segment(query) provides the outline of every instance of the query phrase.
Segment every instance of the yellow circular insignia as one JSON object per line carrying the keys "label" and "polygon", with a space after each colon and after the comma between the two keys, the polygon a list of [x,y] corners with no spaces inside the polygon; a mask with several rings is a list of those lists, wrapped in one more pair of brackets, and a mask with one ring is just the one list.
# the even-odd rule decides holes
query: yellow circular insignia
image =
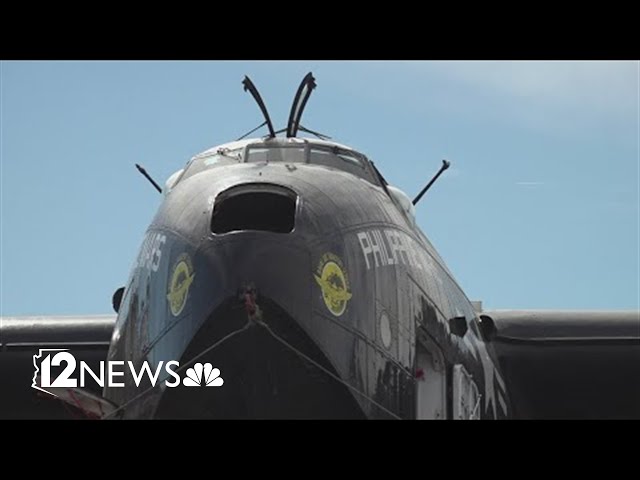
{"label": "yellow circular insignia", "polygon": [[322,256],[314,277],[321,289],[324,302],[329,311],[335,316],[341,316],[346,309],[347,303],[352,297],[350,291],[348,277],[341,260],[337,255],[327,253]]}
{"label": "yellow circular insignia", "polygon": [[179,257],[173,269],[170,279],[167,297],[171,312],[175,316],[180,315],[186,304],[189,291],[195,275],[191,261],[188,254],[184,253]]}

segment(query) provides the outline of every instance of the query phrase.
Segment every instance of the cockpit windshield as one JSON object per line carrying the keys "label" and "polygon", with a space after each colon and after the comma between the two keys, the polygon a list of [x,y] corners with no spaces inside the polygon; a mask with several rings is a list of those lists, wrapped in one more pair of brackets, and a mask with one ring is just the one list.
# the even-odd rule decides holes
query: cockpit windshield
{"label": "cockpit windshield", "polygon": [[247,162],[252,163],[275,163],[300,164],[304,163],[322,166],[351,173],[376,185],[380,185],[380,181],[366,158],[362,155],[354,151],[332,145],[326,145],[310,143],[297,143],[293,144],[271,143],[253,143],[241,148],[232,149],[222,148],[210,153],[194,158],[187,167],[182,179],[189,177],[204,170],[214,167]]}
{"label": "cockpit windshield", "polygon": [[375,184],[379,183],[368,166],[366,158],[361,154],[336,146],[312,144],[284,144],[249,144],[246,149],[246,162],[266,162],[307,163],[313,165],[319,165],[349,172],[365,179]]}
{"label": "cockpit windshield", "polygon": [[246,162],[265,162],[306,163],[306,148],[304,144],[284,145],[276,145],[255,144],[246,146]]}

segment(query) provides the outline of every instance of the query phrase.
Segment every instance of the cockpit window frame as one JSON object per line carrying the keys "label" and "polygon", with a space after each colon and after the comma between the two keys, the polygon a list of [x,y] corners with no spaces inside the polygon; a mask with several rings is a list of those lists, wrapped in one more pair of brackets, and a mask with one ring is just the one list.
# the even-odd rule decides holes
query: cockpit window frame
{"label": "cockpit window frame", "polygon": [[[299,149],[303,150],[304,162],[290,162],[293,163],[309,163],[309,155],[310,151],[308,142],[300,143],[277,144],[273,144],[266,142],[259,143],[254,143],[246,145],[243,149],[243,158],[242,163],[252,163],[250,160],[250,149]],[[269,163],[268,159],[265,163]],[[282,163],[288,163],[287,161]]]}
{"label": "cockpit window frame", "polygon": [[[259,142],[249,143],[243,146],[232,149],[221,147],[212,152],[203,153],[193,157],[187,162],[181,175],[174,183],[174,187],[184,179],[207,169],[205,168],[193,174],[188,173],[194,163],[200,161],[205,162],[207,158],[222,154],[220,150],[240,152],[237,163],[251,163],[249,159],[251,149],[266,148],[292,148],[302,149],[304,153],[304,162],[293,162],[314,165],[321,165],[331,168],[336,168],[343,172],[349,173],[371,184],[381,188],[388,194],[384,181],[368,156],[354,150],[330,143],[325,144],[306,141],[291,143]],[[339,168],[312,162],[311,157],[313,149],[330,153],[338,157],[342,155],[352,157],[355,161],[342,158],[340,159],[352,168]],[[362,175],[350,170],[357,169],[362,169]]]}
{"label": "cockpit window frame", "polygon": [[[345,149],[337,146],[323,145],[312,145],[309,150],[309,155],[308,160],[311,164],[311,150],[324,151],[332,154],[339,158],[343,161],[356,166],[362,169],[362,170],[366,170],[365,166],[368,160],[361,154],[352,150]],[[348,156],[355,158],[357,162],[353,162],[349,160],[342,158],[341,155]]]}
{"label": "cockpit window frame", "polygon": [[304,143],[275,144],[268,142],[260,142],[248,144],[244,147],[243,163],[250,162],[250,149],[255,148],[299,148],[303,147],[305,160],[303,163],[314,165],[322,165],[311,161],[312,150],[324,151],[337,156],[343,155],[355,158],[356,162],[341,158],[341,160],[354,167],[362,169],[362,175],[355,173],[349,169],[338,169],[343,172],[350,173],[370,183],[386,190],[384,185],[373,168],[369,159],[363,154],[354,150],[335,145],[327,144],[322,144],[305,141]]}
{"label": "cockpit window frame", "polygon": [[[235,160],[239,163],[244,163],[245,147],[240,147],[231,149],[229,148],[220,147],[214,151],[200,154],[191,158],[187,163],[184,168],[182,175],[178,178],[174,184],[174,186],[176,185],[184,179],[208,169],[205,167],[209,167],[218,162],[208,165],[205,163],[207,160],[216,156],[220,156],[231,160]],[[199,161],[204,162],[206,166],[197,172],[195,173],[188,173],[193,164]],[[229,152],[241,152],[238,158],[225,154]]]}

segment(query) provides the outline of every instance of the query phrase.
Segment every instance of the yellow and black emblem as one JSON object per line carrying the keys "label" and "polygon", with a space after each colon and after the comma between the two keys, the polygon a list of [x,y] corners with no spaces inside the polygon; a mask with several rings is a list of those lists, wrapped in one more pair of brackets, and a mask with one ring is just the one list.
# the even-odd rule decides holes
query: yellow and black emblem
{"label": "yellow and black emblem", "polygon": [[186,304],[189,291],[195,275],[189,254],[184,253],[178,257],[173,270],[170,279],[167,297],[171,312],[175,316],[180,315]]}
{"label": "yellow and black emblem", "polygon": [[338,256],[331,253],[325,253],[321,258],[316,272],[314,275],[316,281],[321,288],[324,302],[330,312],[335,316],[341,316],[346,309],[347,303],[352,297],[349,286],[348,276],[342,262]]}

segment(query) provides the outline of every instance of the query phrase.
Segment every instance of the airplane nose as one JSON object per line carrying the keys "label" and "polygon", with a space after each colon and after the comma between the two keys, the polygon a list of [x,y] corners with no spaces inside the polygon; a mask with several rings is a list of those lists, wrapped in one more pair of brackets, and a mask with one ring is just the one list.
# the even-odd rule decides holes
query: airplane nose
{"label": "airplane nose", "polygon": [[[281,231],[290,230],[291,198],[280,193],[249,190],[240,190],[226,199],[213,218],[211,226],[222,232],[193,254],[192,282],[187,287],[191,296],[184,321],[169,334],[184,349],[177,353],[180,364],[209,363],[220,371],[225,384],[220,388],[194,389],[183,385],[176,388],[166,389],[159,400],[155,416],[161,418],[346,418],[361,416],[361,410],[348,389],[335,379],[338,375],[329,359],[317,343],[318,335],[313,331],[327,322],[314,322],[312,316],[312,299],[315,283],[309,247],[297,236],[290,233],[277,233],[266,228],[276,228]],[[231,212],[245,209],[259,199],[261,216],[234,218]],[[251,222],[264,230],[236,230],[240,222]],[[168,337],[163,344],[173,344]]]}
{"label": "airplane nose", "polygon": [[[342,328],[354,307],[348,262],[349,252],[338,233],[344,222],[339,203],[315,183],[282,175],[285,166],[259,167],[244,164],[238,177],[202,172],[169,192],[153,222],[138,259],[138,271],[123,300],[108,359],[148,361],[153,365],[174,360],[187,372],[197,363],[209,363],[220,371],[225,384],[219,388],[196,389],[183,384],[151,393],[127,407],[127,416],[170,418],[327,418],[362,417],[363,406],[341,379],[353,374],[349,357],[354,341],[349,331]],[[105,396],[119,405],[140,393],[134,387],[122,389],[106,389]],[[365,370],[357,370],[356,384],[364,384]]]}
{"label": "airplane nose", "polygon": [[[161,418],[340,418],[362,416],[361,409],[348,388],[335,379],[339,376],[321,343],[331,342],[330,326],[313,316],[314,297],[320,290],[314,267],[313,246],[302,207],[302,195],[285,186],[265,183],[247,183],[233,186],[216,194],[210,213],[208,235],[196,247],[182,253],[171,253],[176,266],[179,258],[185,259],[185,281],[175,280],[176,326],[166,335],[158,349],[158,356],[179,359],[180,364],[209,363],[220,371],[225,384],[220,388],[196,389],[181,386],[166,389],[159,398],[154,416]],[[172,280],[175,270],[169,270],[169,295],[172,299]]]}

